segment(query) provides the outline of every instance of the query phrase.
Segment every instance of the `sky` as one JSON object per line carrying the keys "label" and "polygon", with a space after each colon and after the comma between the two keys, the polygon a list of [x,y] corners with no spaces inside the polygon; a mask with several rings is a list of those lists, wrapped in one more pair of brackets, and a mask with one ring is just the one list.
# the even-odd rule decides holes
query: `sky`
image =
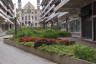
{"label": "sky", "polygon": [[[28,2],[29,1],[35,6],[36,9],[37,5],[37,0],[20,0],[22,1],[22,6],[23,8],[25,4],[26,5]],[[13,1],[16,5],[17,8],[18,6],[18,0],[13,0]]]}

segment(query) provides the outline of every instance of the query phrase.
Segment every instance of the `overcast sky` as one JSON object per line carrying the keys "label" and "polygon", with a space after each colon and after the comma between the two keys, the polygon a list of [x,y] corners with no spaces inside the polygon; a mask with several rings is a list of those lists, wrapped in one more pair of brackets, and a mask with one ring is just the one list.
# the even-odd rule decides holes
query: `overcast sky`
{"label": "overcast sky", "polygon": [[[20,0],[22,1],[22,6],[23,8],[25,4],[29,2],[27,1],[30,1],[35,7],[36,9],[37,4],[37,0]],[[13,0],[13,1],[16,5],[17,8],[18,6],[18,0]]]}

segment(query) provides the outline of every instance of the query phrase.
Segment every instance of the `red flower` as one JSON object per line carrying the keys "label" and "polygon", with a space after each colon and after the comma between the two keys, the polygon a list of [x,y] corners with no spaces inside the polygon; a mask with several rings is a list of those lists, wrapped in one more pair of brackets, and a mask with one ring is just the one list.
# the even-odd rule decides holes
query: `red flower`
{"label": "red flower", "polygon": [[61,44],[70,45],[76,43],[74,41],[70,41],[66,39],[66,40],[53,39],[43,38],[34,38],[26,37],[22,37],[22,39],[21,37],[19,41],[22,42],[31,42],[42,41],[42,42],[44,41],[53,42],[51,43]]}
{"label": "red flower", "polygon": [[22,39],[21,37],[19,41],[22,42],[30,42],[31,40],[31,38],[29,37],[22,37]]}

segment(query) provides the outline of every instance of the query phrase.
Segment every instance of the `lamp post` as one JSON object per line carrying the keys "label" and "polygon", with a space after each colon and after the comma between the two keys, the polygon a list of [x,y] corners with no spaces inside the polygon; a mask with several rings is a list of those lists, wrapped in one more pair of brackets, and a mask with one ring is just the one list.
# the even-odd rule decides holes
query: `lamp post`
{"label": "lamp post", "polygon": [[17,33],[17,17],[14,18],[15,30],[15,36]]}
{"label": "lamp post", "polygon": [[69,17],[66,16],[66,30],[68,33],[68,23]]}
{"label": "lamp post", "polygon": [[17,33],[17,17],[10,17],[8,18],[12,19],[15,27],[15,36]]}

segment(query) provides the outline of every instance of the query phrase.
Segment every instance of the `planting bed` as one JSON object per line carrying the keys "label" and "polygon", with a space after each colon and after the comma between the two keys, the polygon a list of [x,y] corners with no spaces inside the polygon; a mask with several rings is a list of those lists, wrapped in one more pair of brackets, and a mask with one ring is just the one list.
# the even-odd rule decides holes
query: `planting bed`
{"label": "planting bed", "polygon": [[[69,37],[72,35],[68,32],[55,30],[46,30],[42,29],[38,28],[40,29],[35,28],[37,29],[29,28],[23,28],[17,32],[18,33],[11,38],[9,39],[4,39],[4,43],[6,43],[10,45],[14,46],[21,49],[35,54],[42,57],[46,58],[55,62],[59,64],[91,64],[96,63],[96,49],[89,48],[89,47],[77,44],[73,41],[65,40],[57,39],[60,37]],[[8,33],[14,33],[14,31],[11,32],[10,30]]]}
{"label": "planting bed", "polygon": [[[61,50],[58,52],[58,50],[57,49],[54,49],[54,46],[55,46],[55,48],[56,48],[56,45],[52,45],[53,46],[53,50],[56,50],[56,51],[52,51],[52,49],[51,50],[48,50],[48,48],[50,49],[51,47],[50,47],[51,45],[48,46],[41,46],[41,47],[37,48],[36,49],[33,47],[33,44],[31,44],[32,46],[28,46],[28,45],[23,45],[21,43],[17,43],[16,42],[8,39],[4,39],[4,43],[8,44],[16,47],[22,49],[22,50],[38,55],[38,56],[48,59],[57,63],[59,64],[95,64],[95,63],[92,63],[87,61],[75,58],[74,56],[72,56],[74,54],[70,55],[71,52],[69,52],[69,54],[67,56],[66,53],[62,54],[62,51],[61,54],[59,54]],[[58,47],[59,49],[61,49]],[[68,50],[65,50],[68,51]],[[56,52],[57,51],[57,53]],[[73,45],[74,46],[74,45]],[[48,47],[48,48],[47,48]],[[62,48],[62,47],[61,47]],[[47,49],[46,48],[47,48]],[[67,48],[66,48],[67,49]],[[68,53],[68,52],[67,52]],[[64,55],[65,54],[65,55]]]}

